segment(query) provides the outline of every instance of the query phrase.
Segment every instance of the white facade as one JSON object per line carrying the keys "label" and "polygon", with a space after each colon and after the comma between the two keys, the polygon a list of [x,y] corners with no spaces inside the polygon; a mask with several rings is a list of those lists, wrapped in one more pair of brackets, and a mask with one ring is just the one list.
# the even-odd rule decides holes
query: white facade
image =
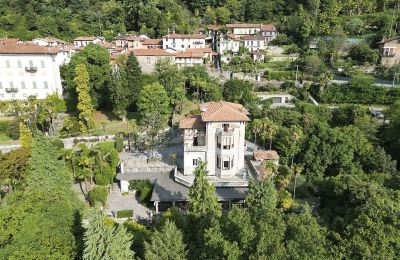
{"label": "white facade", "polygon": [[0,101],[11,100],[21,100],[26,99],[30,96],[35,96],[39,99],[44,99],[49,95],[55,93],[62,94],[62,89],[59,66],[61,57],[56,54],[6,54],[0,53]]}
{"label": "white facade", "polygon": [[224,54],[227,52],[237,53],[239,50],[240,45],[240,41],[239,39],[235,39],[227,35],[221,35],[219,39],[219,43],[217,45],[217,52],[222,55],[223,54]]}
{"label": "white facade", "polygon": [[244,37],[241,43],[241,44],[251,52],[260,50],[264,50],[266,47],[265,39],[261,36],[246,36],[248,37]]}
{"label": "white facade", "polygon": [[82,48],[86,46],[91,43],[96,44],[105,42],[104,41],[104,39],[100,37],[76,37],[78,38],[74,39],[74,44],[76,48]]}
{"label": "white facade", "polygon": [[206,37],[205,35],[197,34],[190,34],[186,35],[176,34],[170,34],[168,35],[163,37],[163,49],[165,50],[170,49],[168,50],[179,51],[185,51],[190,49],[201,48],[206,48],[206,42],[205,44]]}

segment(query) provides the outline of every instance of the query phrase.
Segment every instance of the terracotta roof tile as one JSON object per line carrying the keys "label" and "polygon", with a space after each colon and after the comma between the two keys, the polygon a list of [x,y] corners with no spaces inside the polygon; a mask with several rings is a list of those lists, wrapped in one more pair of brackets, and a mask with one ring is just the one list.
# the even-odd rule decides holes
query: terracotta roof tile
{"label": "terracotta roof tile", "polygon": [[58,47],[41,46],[34,44],[28,43],[24,42],[26,43],[10,43],[8,44],[4,43],[0,43],[0,54],[56,54],[60,52],[60,48]]}
{"label": "terracotta roof tile", "polygon": [[264,31],[276,31],[276,29],[274,25],[272,24],[265,24],[261,25],[261,30]]}
{"label": "terracotta roof tile", "polygon": [[267,150],[269,151],[263,150],[256,150],[258,151],[254,151],[253,154],[254,159],[258,161],[267,160],[279,160],[279,156],[275,150]]}
{"label": "terracotta roof tile", "polygon": [[177,52],[176,55],[177,58],[202,58],[204,57],[204,53],[202,52],[197,52],[187,51],[185,52]]}
{"label": "terracotta roof tile", "polygon": [[244,36],[240,39],[244,40],[257,41],[265,41],[265,37],[260,35],[246,35],[248,36]]}
{"label": "terracotta roof tile", "polygon": [[148,39],[144,40],[142,44],[145,45],[162,45],[162,39]]}
{"label": "terracotta roof tile", "polygon": [[203,122],[200,115],[191,115],[193,116],[186,117],[180,120],[179,127],[183,129],[190,129],[195,128],[193,129],[205,128],[205,122]]}
{"label": "terracotta roof tile", "polygon": [[201,104],[200,107],[202,119],[204,122],[211,121],[219,122],[224,121],[250,121],[249,116],[248,118],[249,113],[242,105],[223,101],[217,102],[210,102]]}
{"label": "terracotta roof tile", "polygon": [[18,38],[1,38],[0,41],[0,43],[7,43],[5,44],[10,43],[16,43],[20,41],[22,41]]}
{"label": "terracotta roof tile", "polygon": [[180,34],[173,33],[163,36],[163,38],[177,38],[194,39],[203,39],[207,38],[207,36],[203,34]]}

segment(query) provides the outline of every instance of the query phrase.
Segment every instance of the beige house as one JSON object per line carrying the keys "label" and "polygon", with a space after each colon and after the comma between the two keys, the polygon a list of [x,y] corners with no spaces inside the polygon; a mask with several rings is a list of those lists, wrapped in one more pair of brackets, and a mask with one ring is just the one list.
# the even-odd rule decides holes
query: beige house
{"label": "beige house", "polygon": [[113,40],[115,44],[116,47],[121,47],[131,49],[139,49],[143,48],[142,43],[145,39],[137,36],[135,35],[130,35],[132,34],[128,35],[120,35],[114,38]]}
{"label": "beige house", "polygon": [[384,65],[389,66],[396,65],[400,63],[400,36],[396,36],[388,39],[385,39],[380,42],[380,46],[381,64]]}
{"label": "beige house", "polygon": [[175,61],[175,54],[173,53],[167,52],[161,49],[137,49],[133,51],[133,52],[136,57],[143,73],[150,73],[154,72],[156,62],[160,59],[169,58]]}
{"label": "beige house", "polygon": [[142,44],[143,48],[148,49],[152,49],[157,48],[162,49],[163,45],[163,40],[161,39],[147,39],[142,42]]}
{"label": "beige house", "polygon": [[82,48],[86,46],[91,43],[97,44],[106,42],[104,41],[106,40],[102,37],[92,36],[81,36],[74,39],[74,44],[76,48]]}

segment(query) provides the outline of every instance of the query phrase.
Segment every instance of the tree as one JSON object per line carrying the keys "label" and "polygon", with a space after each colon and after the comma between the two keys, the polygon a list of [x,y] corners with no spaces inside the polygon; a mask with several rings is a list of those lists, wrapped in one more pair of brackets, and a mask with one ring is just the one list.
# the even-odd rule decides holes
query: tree
{"label": "tree", "polygon": [[272,182],[267,180],[261,181],[260,182],[252,180],[249,184],[249,189],[246,201],[250,211],[253,216],[266,214],[276,208],[277,204],[277,193],[274,186]]}
{"label": "tree", "polygon": [[131,100],[134,93],[132,93],[129,87],[129,83],[127,77],[126,56],[122,56],[120,55],[117,59],[117,61],[113,68],[113,72],[111,78],[111,92],[110,90],[111,97],[111,101],[114,113],[124,119],[126,115],[126,111],[129,105],[131,104],[132,100]]}
{"label": "tree", "polygon": [[136,56],[131,52],[128,57],[127,61],[126,62],[126,78],[128,85],[129,93],[131,98],[133,102],[138,102],[140,93],[141,93],[142,89],[142,74],[141,69],[137,60]]}
{"label": "tree", "polygon": [[247,106],[256,101],[256,97],[254,94],[254,86],[251,82],[243,80],[237,79],[232,79],[225,82],[223,88],[223,96],[225,100],[231,102],[240,103],[245,106]]}
{"label": "tree", "polygon": [[268,138],[270,140],[269,145],[269,150],[273,149],[272,148],[272,141],[278,130],[278,125],[276,124],[271,120],[267,118],[263,120],[262,121],[262,136],[264,140]]}
{"label": "tree", "polygon": [[257,147],[257,136],[262,130],[262,121],[259,119],[254,119],[254,120],[251,124],[251,128],[254,135],[254,140],[255,148],[254,148],[256,151]]}
{"label": "tree", "polygon": [[167,220],[163,226],[162,226],[161,230],[155,230],[151,237],[149,242],[145,242],[145,255],[144,259],[148,260],[165,259],[174,259],[181,260],[186,259],[187,253],[185,249],[185,245],[183,242],[183,234],[176,226],[173,221]]}
{"label": "tree", "polygon": [[170,100],[172,104],[176,110],[177,105],[181,105],[185,97],[186,91],[184,87],[185,82],[183,76],[181,72],[175,64],[168,58],[164,59],[160,59],[156,61],[155,67],[155,71],[157,78],[158,82],[163,86],[167,93]]}
{"label": "tree", "polygon": [[375,64],[377,61],[379,57],[377,50],[374,50],[369,47],[366,43],[360,43],[360,44],[352,46],[350,50],[348,55],[351,59],[359,64],[363,65],[364,63]]}
{"label": "tree", "polygon": [[21,186],[25,182],[28,165],[28,161],[31,155],[30,149],[22,147],[21,148],[8,152],[9,153],[0,154],[0,164],[2,169],[0,172],[0,182],[3,184],[8,186],[8,192],[11,193],[17,187]]}
{"label": "tree", "polygon": [[78,100],[77,109],[79,113],[79,122],[80,128],[82,132],[93,128],[94,124],[91,117],[93,113],[93,106],[91,98],[89,94],[89,75],[85,65],[82,63],[77,66],[75,70],[76,72],[76,76],[74,79],[76,86],[76,90],[78,94]]}
{"label": "tree", "polygon": [[188,210],[189,214],[197,218],[205,217],[209,216],[213,217],[217,217],[221,216],[221,206],[218,202],[218,199],[215,192],[215,187],[211,184],[210,184],[206,178],[208,172],[206,169],[206,162],[200,162],[196,168],[194,172],[195,178],[193,184],[189,190],[189,197]]}
{"label": "tree", "polygon": [[106,223],[104,213],[100,205],[96,205],[96,207],[92,210],[89,222],[89,225],[85,233],[84,242],[85,242],[85,246],[83,254],[83,259],[87,260],[104,259],[133,259],[134,253],[130,248],[132,241],[132,235],[126,232],[126,228],[122,225],[115,227]]}
{"label": "tree", "polygon": [[20,136],[19,137],[19,141],[22,147],[24,147],[28,149],[31,149],[33,144],[33,138],[31,130],[22,122],[20,122],[19,125]]}
{"label": "tree", "polygon": [[17,191],[5,198],[5,202],[0,206],[0,227],[2,231],[0,237],[0,259],[73,259],[76,255],[76,240],[74,236],[74,229],[81,224],[75,222],[80,210],[81,204],[72,189],[72,183],[71,174],[67,169],[64,162],[60,159],[60,151],[53,146],[49,140],[39,134],[35,136],[32,148],[32,153],[27,174],[26,189]]}

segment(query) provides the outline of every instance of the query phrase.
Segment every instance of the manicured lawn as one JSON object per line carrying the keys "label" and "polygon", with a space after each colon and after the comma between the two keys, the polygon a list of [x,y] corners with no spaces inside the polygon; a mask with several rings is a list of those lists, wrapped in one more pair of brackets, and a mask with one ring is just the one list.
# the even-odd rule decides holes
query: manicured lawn
{"label": "manicured lawn", "polygon": [[9,137],[3,134],[0,134],[0,145],[7,145],[18,144],[18,140],[13,140]]}
{"label": "manicured lawn", "polygon": [[122,132],[129,133],[127,132],[132,132],[132,126],[131,126],[126,122],[124,122],[110,113],[111,112],[103,111],[95,111],[92,117],[94,121],[95,125],[94,135],[111,135]]}

